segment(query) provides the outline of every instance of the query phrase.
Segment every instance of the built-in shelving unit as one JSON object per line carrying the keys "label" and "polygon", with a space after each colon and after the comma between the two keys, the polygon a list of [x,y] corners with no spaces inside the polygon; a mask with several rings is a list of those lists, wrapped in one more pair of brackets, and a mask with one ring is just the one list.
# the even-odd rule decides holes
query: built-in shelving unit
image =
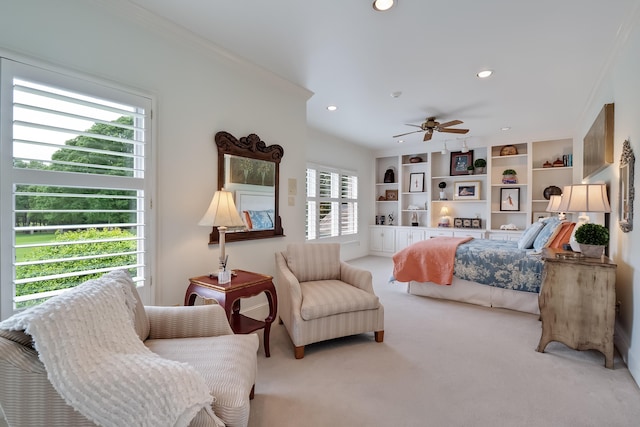
{"label": "built-in shelving unit", "polygon": [[[572,183],[573,175],[572,165],[573,143],[571,139],[517,143],[512,144],[515,149],[508,153],[503,152],[504,144],[472,149],[474,159],[485,158],[487,165],[484,172],[475,171],[471,174],[451,176],[451,152],[443,153],[439,151],[381,156],[375,159],[375,213],[371,219],[371,253],[388,255],[420,240],[438,236],[468,236],[505,240],[517,240],[523,230],[540,216],[550,215],[545,210],[549,201],[544,196],[544,190],[550,186],[563,187]],[[478,197],[470,199],[454,197],[454,192],[467,184],[474,187]],[[454,218],[479,220],[480,228],[454,227]],[[506,210],[501,196],[519,194],[517,207]],[[515,169],[517,176],[517,183],[504,183],[502,179],[505,169]],[[448,209],[451,227],[438,227],[443,206]],[[393,170],[394,182],[385,182],[385,174],[389,168]],[[443,201],[439,185],[442,181],[446,184]],[[502,230],[501,226],[513,224],[517,230]],[[389,227],[389,214],[393,217],[393,226]],[[380,216],[384,216],[384,225],[378,224]],[[563,166],[558,166],[558,160],[563,161]],[[412,225],[417,218],[418,226]],[[390,193],[393,200],[387,200]]]}

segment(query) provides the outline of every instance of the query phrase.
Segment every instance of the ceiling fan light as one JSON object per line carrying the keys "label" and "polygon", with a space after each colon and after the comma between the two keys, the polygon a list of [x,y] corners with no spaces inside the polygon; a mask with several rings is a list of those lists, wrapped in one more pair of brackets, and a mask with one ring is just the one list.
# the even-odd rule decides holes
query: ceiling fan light
{"label": "ceiling fan light", "polygon": [[395,2],[394,0],[374,0],[373,3],[373,9],[377,11],[386,11],[393,7]]}

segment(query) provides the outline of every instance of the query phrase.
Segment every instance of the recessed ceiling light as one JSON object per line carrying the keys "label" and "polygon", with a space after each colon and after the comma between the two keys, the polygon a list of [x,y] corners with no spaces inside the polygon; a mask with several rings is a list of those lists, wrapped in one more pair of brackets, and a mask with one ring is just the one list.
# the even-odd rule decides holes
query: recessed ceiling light
{"label": "recessed ceiling light", "polygon": [[331,111],[335,111],[339,108],[338,107],[334,105],[330,105],[326,107],[327,109],[327,110]]}
{"label": "recessed ceiling light", "polygon": [[390,94],[391,97],[396,98],[400,97],[402,95],[402,91],[395,91]]}
{"label": "recessed ceiling light", "polygon": [[377,11],[386,11],[390,9],[394,5],[395,1],[393,0],[374,0],[373,3],[373,9]]}
{"label": "recessed ceiling light", "polygon": [[404,140],[401,139],[397,141],[398,144],[403,143],[404,143]]}
{"label": "recessed ceiling light", "polygon": [[501,130],[503,131],[507,131],[511,129],[511,127],[505,126],[506,127],[502,127]]}
{"label": "recessed ceiling light", "polygon": [[484,70],[477,73],[477,77],[482,78],[487,78],[492,75],[493,71],[491,70]]}

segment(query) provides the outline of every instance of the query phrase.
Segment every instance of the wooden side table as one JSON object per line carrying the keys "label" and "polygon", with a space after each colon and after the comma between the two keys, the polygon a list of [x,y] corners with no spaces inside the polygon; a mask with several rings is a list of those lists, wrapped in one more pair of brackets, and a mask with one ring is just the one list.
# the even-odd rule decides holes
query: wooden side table
{"label": "wooden side table", "polygon": [[570,253],[564,256],[562,250],[544,249],[543,256],[545,262],[543,282],[539,297],[540,315],[542,323],[542,334],[537,348],[537,352],[543,352],[547,344],[552,341],[557,341],[577,350],[595,349],[604,354],[606,367],[612,369],[614,357],[615,292],[616,264],[606,257],[598,258],[572,258]]}
{"label": "wooden side table", "polygon": [[[201,276],[188,279],[190,283],[186,291],[184,305],[193,305],[197,296],[215,299],[224,308],[231,327],[234,333],[241,334],[250,333],[264,328],[264,344],[266,357],[270,357],[269,343],[270,329],[271,325],[275,319],[277,311],[277,295],[271,276],[240,270],[235,270],[230,283],[219,284],[216,276]],[[259,321],[240,314],[240,299],[258,295],[263,292],[266,294],[269,306],[269,316],[263,321]]]}

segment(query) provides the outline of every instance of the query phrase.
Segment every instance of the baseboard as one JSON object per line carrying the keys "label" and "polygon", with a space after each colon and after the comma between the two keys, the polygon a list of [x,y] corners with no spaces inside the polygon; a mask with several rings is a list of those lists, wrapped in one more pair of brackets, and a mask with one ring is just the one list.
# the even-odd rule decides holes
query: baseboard
{"label": "baseboard", "polygon": [[637,385],[640,386],[640,367],[639,362],[631,351],[631,345],[629,337],[618,321],[615,323],[614,344],[626,364],[629,371]]}

